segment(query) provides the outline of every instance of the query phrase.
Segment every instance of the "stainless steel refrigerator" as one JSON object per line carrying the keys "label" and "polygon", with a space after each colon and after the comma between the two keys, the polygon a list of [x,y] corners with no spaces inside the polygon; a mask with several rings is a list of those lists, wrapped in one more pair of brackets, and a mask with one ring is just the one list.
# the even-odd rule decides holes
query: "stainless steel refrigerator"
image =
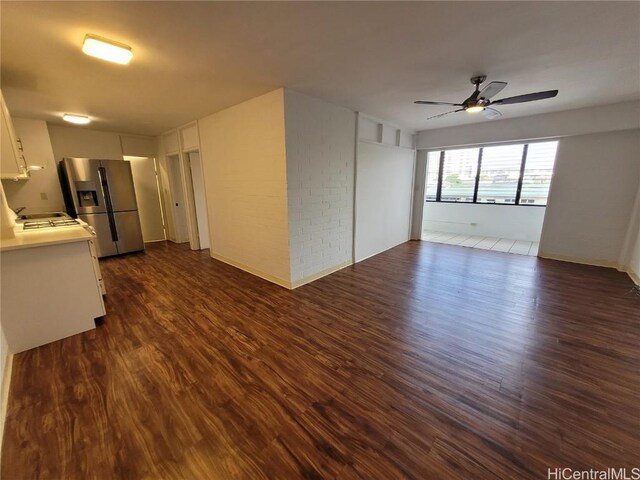
{"label": "stainless steel refrigerator", "polygon": [[94,228],[96,235],[96,248],[98,257],[103,257],[144,250],[144,246],[131,168],[129,161],[77,158],[64,158],[61,163],[60,175],[69,214],[84,221]]}

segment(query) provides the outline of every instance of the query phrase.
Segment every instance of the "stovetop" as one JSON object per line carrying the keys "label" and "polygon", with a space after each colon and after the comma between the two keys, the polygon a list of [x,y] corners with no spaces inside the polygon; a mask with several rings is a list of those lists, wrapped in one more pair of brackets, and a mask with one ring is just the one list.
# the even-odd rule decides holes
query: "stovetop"
{"label": "stovetop", "polygon": [[71,226],[80,225],[80,222],[78,220],[70,218],[64,218],[60,219],[55,219],[34,221],[30,221],[24,222],[23,227],[24,230],[29,230],[49,228]]}

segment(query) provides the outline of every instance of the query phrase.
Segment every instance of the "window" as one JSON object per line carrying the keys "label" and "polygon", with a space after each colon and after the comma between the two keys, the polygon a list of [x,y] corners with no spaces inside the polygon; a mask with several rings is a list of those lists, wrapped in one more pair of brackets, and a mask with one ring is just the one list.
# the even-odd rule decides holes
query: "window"
{"label": "window", "polygon": [[552,176],[558,142],[552,141],[527,144],[499,145],[475,148],[435,151],[427,152],[427,164],[425,200],[431,202],[476,203],[510,205],[532,205],[545,206]]}
{"label": "window", "polygon": [[427,157],[427,166],[426,179],[425,192],[427,201],[436,201],[437,197],[439,171],[441,152],[428,152]]}
{"label": "window", "polygon": [[522,203],[542,205],[546,205],[556,154],[558,142],[544,142],[544,143],[529,144],[523,179],[520,199]]}
{"label": "window", "polygon": [[472,203],[474,200],[474,192],[477,173],[479,148],[473,149],[449,150],[444,152],[443,163],[440,201],[459,202],[467,202]]}
{"label": "window", "polygon": [[514,204],[517,193],[519,179],[520,175],[524,145],[508,145],[483,148],[478,188],[477,203],[489,203]]}

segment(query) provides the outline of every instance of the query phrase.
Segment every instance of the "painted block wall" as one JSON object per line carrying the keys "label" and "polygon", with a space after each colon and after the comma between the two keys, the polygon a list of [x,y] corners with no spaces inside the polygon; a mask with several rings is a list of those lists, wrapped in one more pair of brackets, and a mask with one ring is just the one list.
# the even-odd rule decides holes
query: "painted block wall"
{"label": "painted block wall", "polygon": [[423,230],[439,231],[460,234],[492,237],[539,242],[545,214],[545,207],[488,205],[478,204],[464,204],[425,202],[423,209]]}
{"label": "painted block wall", "polygon": [[285,88],[286,161],[291,280],[293,284],[313,276],[342,267],[352,262],[354,165],[356,116],[355,112]]}
{"label": "painted block wall", "polygon": [[211,256],[279,284],[290,286],[286,169],[284,93],[283,88],[215,113],[199,120],[200,146],[210,225]]}

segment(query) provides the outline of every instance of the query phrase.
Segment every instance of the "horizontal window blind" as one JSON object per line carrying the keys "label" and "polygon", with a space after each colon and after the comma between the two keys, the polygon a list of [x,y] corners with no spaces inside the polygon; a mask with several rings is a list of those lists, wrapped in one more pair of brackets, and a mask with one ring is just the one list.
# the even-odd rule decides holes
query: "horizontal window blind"
{"label": "horizontal window blind", "polygon": [[529,144],[527,155],[520,200],[520,204],[541,205],[546,205],[556,156],[558,142],[544,142],[544,143]]}
{"label": "horizontal window blind", "polygon": [[427,201],[436,201],[437,195],[439,171],[441,152],[437,151],[435,152],[428,152],[427,157],[427,166],[425,190],[425,194]]}
{"label": "horizontal window blind", "polygon": [[477,198],[477,203],[500,203],[515,204],[521,168],[524,145],[508,145],[506,146],[500,146],[483,148]]}
{"label": "horizontal window blind", "polygon": [[473,202],[474,198],[475,183],[477,171],[479,148],[469,149],[451,150],[445,151],[442,176],[441,201],[458,202]]}

